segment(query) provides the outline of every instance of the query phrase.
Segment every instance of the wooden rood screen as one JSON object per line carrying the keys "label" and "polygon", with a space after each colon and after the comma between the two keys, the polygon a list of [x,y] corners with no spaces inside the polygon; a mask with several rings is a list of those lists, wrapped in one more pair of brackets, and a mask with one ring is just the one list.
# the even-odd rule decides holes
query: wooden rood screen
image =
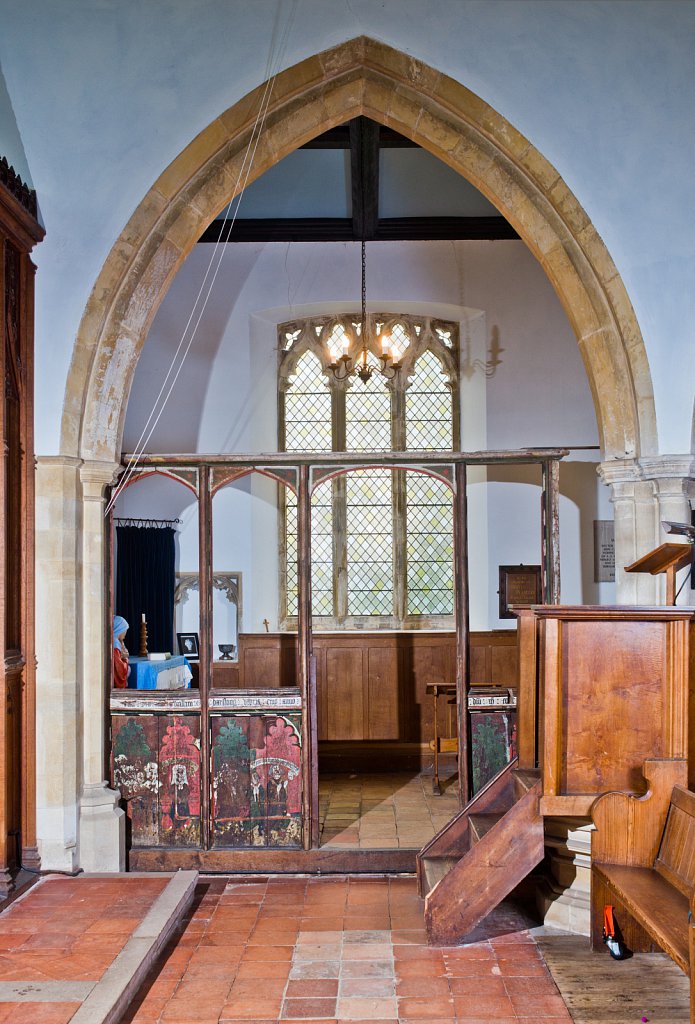
{"label": "wooden rood screen", "polygon": [[[469,798],[467,692],[470,679],[469,657],[484,677],[498,673],[493,650],[482,669],[475,664],[478,651],[469,652],[466,496],[467,464],[536,464],[541,470],[542,497],[540,521],[543,542],[542,579],[545,600],[559,600],[558,521],[558,466],[566,449],[531,449],[508,452],[290,452],[256,456],[218,455],[144,456],[130,482],[157,472],[177,480],[195,493],[198,503],[200,628],[199,693],[162,695],[115,691],[111,697],[113,779],[133,806],[131,866],[204,865],[223,871],[239,864],[240,850],[248,848],[245,866],[261,870],[282,863],[298,867],[319,852],[318,801],[318,740],[364,739],[422,743],[406,721],[400,681],[408,675],[411,691],[424,670],[416,649],[390,652],[385,641],[375,642],[366,659],[346,646],[329,648],[313,635],[311,579],[311,494],[322,481],[349,469],[376,467],[397,471],[411,469],[437,477],[451,488],[453,500],[454,641],[445,658],[456,689],[459,774],[462,803]],[[268,658],[268,650],[242,649],[235,679],[239,687],[226,694],[214,687],[212,628],[212,498],[225,485],[251,472],[261,472],[297,495],[297,632],[293,644],[278,640],[276,654],[294,658],[293,671],[283,671],[280,686],[287,706],[278,707],[272,694],[258,714],[258,659]],[[343,737],[345,715],[336,722],[337,695],[328,693],[332,682],[351,712],[349,737]]]}

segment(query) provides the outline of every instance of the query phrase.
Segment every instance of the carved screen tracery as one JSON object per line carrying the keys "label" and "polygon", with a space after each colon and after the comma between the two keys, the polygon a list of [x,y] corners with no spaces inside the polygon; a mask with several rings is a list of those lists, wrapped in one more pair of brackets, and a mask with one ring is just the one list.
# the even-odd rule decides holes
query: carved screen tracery
{"label": "carved screen tracery", "polygon": [[[367,385],[353,377],[338,382],[328,368],[359,336],[360,326],[354,314],[313,318],[279,326],[279,447],[287,451],[377,451],[451,450],[458,446],[458,325],[426,317],[373,313],[369,315],[370,338],[368,360],[375,370]],[[312,494],[312,600],[315,623],[326,628],[389,626],[393,627],[449,625],[453,609],[453,525],[451,492],[440,480],[403,470],[361,469],[322,482]],[[282,520],[281,569],[280,624],[293,627],[298,603],[296,572],[297,512],[295,495],[288,492],[280,496]],[[383,333],[388,334],[401,370],[390,380],[378,372]]]}

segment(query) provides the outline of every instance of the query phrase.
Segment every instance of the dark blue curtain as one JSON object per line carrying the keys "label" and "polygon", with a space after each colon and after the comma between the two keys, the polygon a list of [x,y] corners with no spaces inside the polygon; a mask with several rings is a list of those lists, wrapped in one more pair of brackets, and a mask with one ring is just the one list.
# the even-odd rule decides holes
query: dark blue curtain
{"label": "dark blue curtain", "polygon": [[173,642],[174,591],[175,587],[175,530],[171,527],[116,526],[116,598],[115,613],[124,616],[130,627],[124,641],[131,655],[137,655],[139,651],[141,618],[145,612],[148,634],[148,648],[150,652],[170,652],[176,655]]}

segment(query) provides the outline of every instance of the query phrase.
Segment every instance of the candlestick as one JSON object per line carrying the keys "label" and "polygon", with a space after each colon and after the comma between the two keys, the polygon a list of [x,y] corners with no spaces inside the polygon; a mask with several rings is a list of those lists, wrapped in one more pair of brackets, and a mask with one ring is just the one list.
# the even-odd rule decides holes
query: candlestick
{"label": "candlestick", "polygon": [[148,637],[145,613],[142,613],[142,619],[140,627],[140,638],[139,655],[142,657],[147,657],[148,653]]}

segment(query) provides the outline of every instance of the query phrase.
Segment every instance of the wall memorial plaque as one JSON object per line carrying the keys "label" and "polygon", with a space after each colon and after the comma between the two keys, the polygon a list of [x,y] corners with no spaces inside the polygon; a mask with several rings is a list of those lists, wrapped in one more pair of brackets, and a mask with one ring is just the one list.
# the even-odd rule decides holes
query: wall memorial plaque
{"label": "wall memorial plaque", "polygon": [[598,583],[615,581],[615,555],[614,522],[610,520],[594,520],[594,582]]}
{"label": "wall memorial plaque", "polygon": [[541,566],[515,565],[515,566],[499,566],[499,618],[504,619],[515,618],[514,613],[510,610],[510,606],[540,604],[542,599]]}

